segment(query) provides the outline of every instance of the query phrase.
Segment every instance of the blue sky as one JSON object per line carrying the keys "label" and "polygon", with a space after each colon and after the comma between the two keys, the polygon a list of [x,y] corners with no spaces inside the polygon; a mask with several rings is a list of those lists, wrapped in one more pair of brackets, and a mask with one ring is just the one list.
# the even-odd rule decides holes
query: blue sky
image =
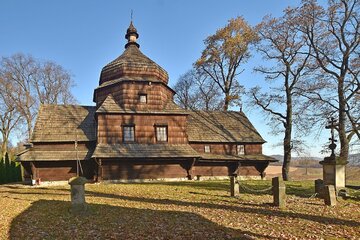
{"label": "blue sky", "polygon": [[[98,86],[99,76],[102,67],[122,53],[126,42],[124,36],[130,21],[130,14],[133,9],[133,22],[138,31],[140,36],[138,40],[142,52],[168,71],[170,79],[169,85],[173,86],[180,75],[190,69],[204,48],[203,41],[206,37],[214,33],[219,28],[225,26],[228,20],[241,15],[252,25],[258,24],[265,15],[280,16],[286,7],[298,4],[298,0],[254,0],[250,1],[240,0],[198,0],[168,1],[164,0],[124,1],[110,0],[106,1],[94,0],[63,1],[57,0],[48,1],[42,0],[27,1],[11,0],[0,0],[0,56],[9,56],[19,52],[32,55],[39,59],[53,60],[71,72],[76,83],[73,92],[81,105],[93,105],[92,98],[93,89]],[[281,154],[283,150],[279,147],[274,147],[273,144],[281,142],[282,136],[273,136],[269,134],[270,128],[265,124],[263,116],[257,111],[250,111],[247,115],[264,138],[268,143],[264,145],[264,154]],[[263,83],[264,76],[253,73],[252,67],[262,62],[260,57],[255,56],[244,67],[245,71],[239,78],[241,84],[248,88]],[[307,138],[310,154],[319,156],[320,145],[327,141],[327,136],[316,139],[312,136]]]}

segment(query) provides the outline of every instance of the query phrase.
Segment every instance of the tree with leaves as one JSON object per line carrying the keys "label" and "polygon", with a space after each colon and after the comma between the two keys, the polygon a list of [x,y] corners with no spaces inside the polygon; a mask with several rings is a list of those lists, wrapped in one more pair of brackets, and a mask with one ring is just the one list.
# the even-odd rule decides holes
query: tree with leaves
{"label": "tree with leaves", "polygon": [[9,57],[2,57],[0,64],[0,83],[3,94],[7,100],[0,102],[2,108],[6,109],[7,102],[11,102],[10,114],[12,114],[12,123],[16,122],[15,115],[19,114],[22,119],[25,123],[27,131],[27,139],[30,139],[36,114],[40,104],[49,104],[74,103],[75,99],[71,92],[71,88],[74,84],[72,79],[70,73],[54,62],[46,61],[40,61],[29,55],[20,54],[16,54]]}
{"label": "tree with leaves", "polygon": [[262,54],[264,60],[269,63],[274,63],[268,67],[260,66],[255,68],[255,71],[264,74],[266,79],[270,84],[276,86],[266,90],[256,87],[250,90],[250,94],[253,98],[250,100],[252,107],[259,106],[270,119],[269,123],[274,129],[281,128],[284,135],[283,142],[283,149],[284,155],[282,171],[283,180],[289,180],[289,170],[294,142],[293,138],[294,132],[294,122],[301,131],[306,129],[301,118],[304,114],[305,109],[302,104],[296,89],[299,84],[308,73],[308,67],[310,52],[310,48],[306,45],[305,35],[296,28],[297,23],[295,14],[297,9],[291,9],[289,8],[284,11],[284,15],[278,18],[274,18],[270,16],[265,17],[257,27],[260,40],[256,46],[257,50]]}
{"label": "tree with leaves", "polygon": [[224,101],[223,110],[228,110],[229,106],[239,100],[243,92],[243,88],[239,83],[237,77],[242,71],[240,68],[241,64],[244,64],[250,57],[249,45],[253,43],[257,40],[257,35],[250,25],[241,17],[237,17],[237,18],[229,20],[229,22],[225,27],[221,28],[214,34],[205,39],[205,47],[200,58],[196,62],[194,65],[196,69],[204,74],[213,81],[214,81],[221,90],[224,96]]}
{"label": "tree with leaves", "polygon": [[359,100],[360,90],[360,83],[359,79],[360,69],[360,0],[330,0],[326,9],[320,5],[314,0],[303,0],[298,14],[299,30],[306,34],[307,43],[311,49],[311,56],[314,62],[312,78],[309,78],[299,89],[308,100],[307,105],[312,105],[315,114],[325,119],[332,116],[338,119],[338,124],[336,128],[340,142],[340,158],[346,162],[349,154],[349,144],[354,135],[360,139],[360,104]]}

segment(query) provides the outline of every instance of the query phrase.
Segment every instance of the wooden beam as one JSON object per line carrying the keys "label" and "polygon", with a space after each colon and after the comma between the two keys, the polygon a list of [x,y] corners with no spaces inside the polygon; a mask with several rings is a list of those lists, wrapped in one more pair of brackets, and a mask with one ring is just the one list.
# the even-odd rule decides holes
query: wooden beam
{"label": "wooden beam", "polygon": [[38,178],[35,165],[31,160],[30,164],[31,168],[31,177],[32,175],[31,180],[33,180],[37,179],[37,176]]}

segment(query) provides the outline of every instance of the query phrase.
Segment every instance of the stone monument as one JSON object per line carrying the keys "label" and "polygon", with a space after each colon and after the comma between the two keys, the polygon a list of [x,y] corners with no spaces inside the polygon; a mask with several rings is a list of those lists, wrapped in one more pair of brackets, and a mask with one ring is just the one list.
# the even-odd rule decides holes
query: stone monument
{"label": "stone monument", "polygon": [[85,193],[85,183],[87,183],[87,182],[86,178],[82,177],[74,177],[69,180],[69,184],[71,187],[71,211],[74,213],[81,213],[85,211],[86,210]]}
{"label": "stone monument", "polygon": [[328,126],[326,126],[326,129],[331,129],[331,138],[328,138],[331,142],[329,146],[332,152],[330,156],[329,157],[325,157],[323,161],[320,161],[320,163],[323,167],[323,181],[324,185],[334,185],[336,191],[340,191],[338,190],[345,187],[345,167],[347,163],[347,161],[343,161],[340,157],[336,157],[335,152],[336,144],[334,143],[338,140],[335,140],[334,134],[334,130],[337,125],[335,120],[332,117],[331,119]]}
{"label": "stone monument", "polygon": [[324,203],[329,206],[335,206],[337,201],[335,189],[333,185],[326,185],[324,189]]}

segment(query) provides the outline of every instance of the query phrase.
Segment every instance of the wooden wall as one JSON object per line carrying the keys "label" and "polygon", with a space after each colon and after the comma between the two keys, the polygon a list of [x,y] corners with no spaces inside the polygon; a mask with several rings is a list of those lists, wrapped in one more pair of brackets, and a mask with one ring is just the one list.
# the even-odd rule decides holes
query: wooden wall
{"label": "wooden wall", "polygon": [[128,124],[135,124],[135,143],[156,143],[155,124],[161,125],[164,124],[168,126],[168,144],[182,144],[187,143],[186,124],[186,116],[182,115],[174,116],[176,115],[98,115],[98,143],[109,144],[113,144],[122,143],[123,136],[122,133],[122,126]]}
{"label": "wooden wall", "polygon": [[[102,180],[116,180],[120,179],[124,180],[133,179],[150,179],[173,178],[187,178],[187,172],[180,164],[180,162],[172,161],[162,162],[136,161],[130,161],[108,160],[102,161],[101,173],[98,170],[98,166],[94,161],[81,161],[84,172],[84,176],[89,179],[94,179],[97,174],[101,174]],[[23,162],[22,164],[24,167],[26,179],[29,179],[32,175],[34,179],[41,179],[41,181],[66,181],[76,176],[76,161],[43,161],[39,162],[34,162],[32,167],[30,162]],[[191,171],[191,174],[194,179],[197,176],[228,176],[229,174],[227,166],[218,166],[194,165]],[[237,172],[238,176],[259,176],[258,170],[251,166],[242,167],[241,165]]]}
{"label": "wooden wall", "polygon": [[[33,179],[41,179],[41,181],[61,181],[68,180],[73,177],[77,175],[76,161],[36,161],[31,163],[23,163],[24,168],[25,168],[27,175],[29,174],[33,176]],[[84,177],[92,180],[95,175],[95,166],[92,160],[87,160],[85,161],[81,161],[82,167],[84,171]]]}
{"label": "wooden wall", "polygon": [[[96,90],[96,102],[98,107],[102,103],[109,94],[112,94],[114,98],[119,104],[121,107],[139,110],[158,110],[163,109],[164,105],[168,100],[172,100],[173,96],[173,92],[161,83],[154,83],[150,84],[146,82],[140,82],[135,81],[131,82],[121,82],[117,84],[107,87]],[[147,103],[140,103],[139,94],[147,94]]]}
{"label": "wooden wall", "polygon": [[105,180],[128,179],[148,179],[171,178],[186,178],[187,174],[186,170],[176,163],[152,163],[140,162],[134,163],[127,161],[106,160],[102,162],[102,179]]}
{"label": "wooden wall", "polygon": [[[187,178],[187,172],[182,166],[181,168],[180,162],[169,161],[165,163],[144,161],[135,161],[115,160],[103,160],[100,174],[103,180],[132,179],[148,179],[171,178]],[[229,171],[227,166],[223,165],[224,166],[206,165],[202,164],[193,166],[190,172],[193,178],[197,176],[229,176]],[[240,167],[236,173],[240,176],[259,176],[259,172],[255,168],[251,166],[245,167]]]}
{"label": "wooden wall", "polygon": [[[237,149],[236,149],[238,144],[234,143],[190,143],[191,147],[195,150],[200,153],[204,153],[205,151],[205,145],[206,145],[210,146],[211,152],[209,153],[220,154],[233,155],[237,155]],[[245,146],[245,154],[251,155],[252,154],[262,154],[262,144],[244,144]]]}

